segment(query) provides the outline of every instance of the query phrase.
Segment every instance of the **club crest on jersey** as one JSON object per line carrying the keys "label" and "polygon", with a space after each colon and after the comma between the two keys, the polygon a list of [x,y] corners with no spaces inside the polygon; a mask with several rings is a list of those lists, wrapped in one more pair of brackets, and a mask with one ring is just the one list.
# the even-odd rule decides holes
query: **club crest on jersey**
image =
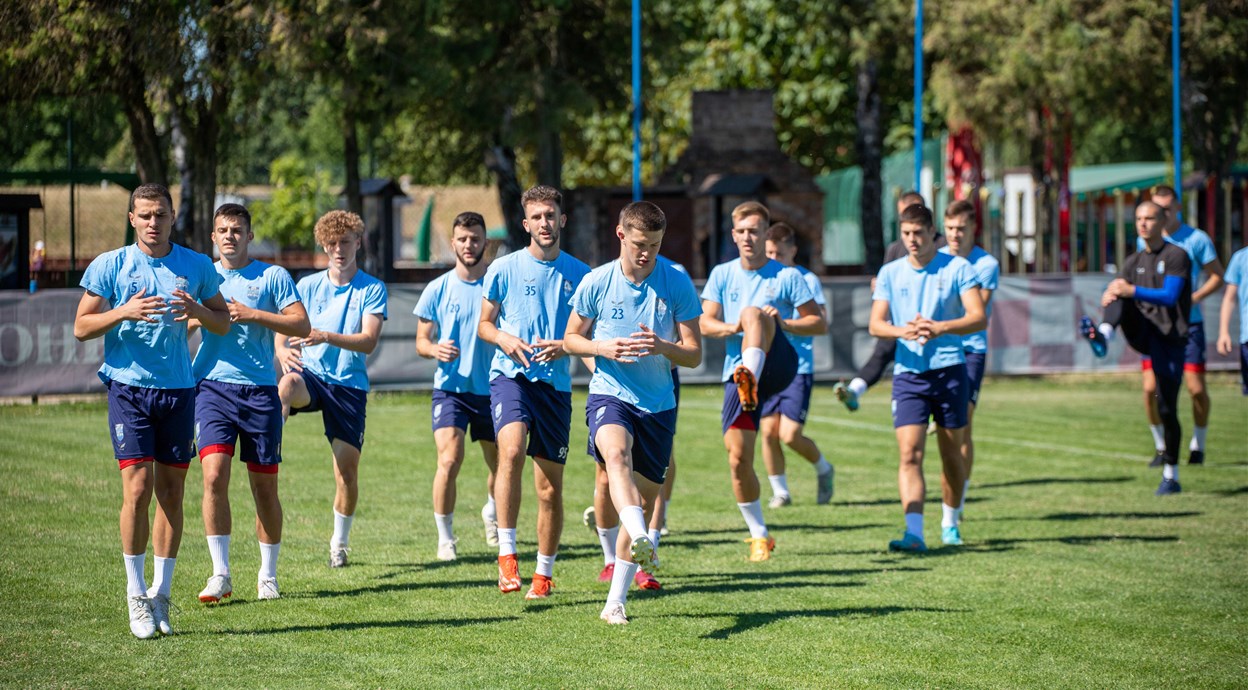
{"label": "club crest on jersey", "polygon": [[658,298],[656,301],[656,306],[655,311],[657,320],[662,321],[666,319],[668,312],[668,306],[666,300],[662,298]]}
{"label": "club crest on jersey", "polygon": [[254,300],[258,300],[260,298],[262,290],[259,285],[249,285],[247,289],[247,295],[248,299]]}
{"label": "club crest on jersey", "polygon": [[1157,273],[1162,274],[1165,272],[1165,260],[1159,260],[1156,266]]}
{"label": "club crest on jersey", "polygon": [[570,295],[573,291],[573,287],[570,281],[565,279],[563,282],[563,291],[565,295]]}
{"label": "club crest on jersey", "polygon": [[765,300],[769,302],[773,301],[776,296],[776,292],[774,287],[769,285],[765,291]]}
{"label": "club crest on jersey", "polygon": [[184,276],[178,276],[175,278],[174,285],[176,290],[186,291],[189,287],[189,280]]}

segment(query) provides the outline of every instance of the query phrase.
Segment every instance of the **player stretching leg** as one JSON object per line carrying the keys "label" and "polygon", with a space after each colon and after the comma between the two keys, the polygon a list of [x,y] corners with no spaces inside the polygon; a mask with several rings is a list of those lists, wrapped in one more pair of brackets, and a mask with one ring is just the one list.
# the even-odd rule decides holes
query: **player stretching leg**
{"label": "player stretching leg", "polygon": [[516,530],[520,502],[522,473],[525,455],[534,457],[534,480],[538,503],[538,548],[536,569],[526,599],[549,597],[563,521],[562,489],[571,422],[571,381],[563,341],[574,291],[590,268],[559,248],[559,238],[567,217],[561,211],[562,195],[552,187],[536,186],[523,193],[524,226],[531,238],[529,245],[494,262],[487,271],[478,333],[481,339],[498,347],[490,369],[490,394],[499,456],[494,496],[498,507],[499,558],[499,588],[504,594],[521,589],[517,563]]}
{"label": "player stretching leg", "polygon": [[315,225],[315,239],[329,257],[329,268],[299,280],[297,290],[310,316],[312,330],[305,338],[276,338],[277,356],[285,373],[278,384],[284,416],[320,411],[333,458],[336,490],[333,505],[333,532],[329,545],[329,568],[346,567],[350,532],[358,500],[358,472],[365,431],[365,419],[369,384],[365,358],[375,350],[387,312],[387,290],[383,282],[359,269],[356,257],[364,233],[364,223],[357,214],[334,209],[320,218]]}
{"label": "player stretching leg", "polygon": [[[173,213],[172,197],[164,186],[149,184],[135,188],[130,197],[128,218],[135,231],[137,243],[99,255],[86,270],[80,283],[85,291],[78,306],[73,329],[80,342],[104,336],[104,364],[98,372],[108,391],[108,419],[124,492],[119,524],[127,583],[127,604],[132,634],[141,639],[172,633],[168,612],[172,578],[182,534],[185,473],[194,454],[194,381],[187,341],[187,320],[196,319],[208,330],[221,335],[229,330],[229,310],[218,289],[219,278],[208,257],[170,242]],[[144,578],[144,562],[150,532],[155,557],[154,580],[149,591]],[[148,512],[153,494],[157,501],[153,531]]]}
{"label": "player stretching leg", "polygon": [[[704,337],[727,338],[723,377],[725,383],[721,422],[736,501],[749,530],[750,561],[767,561],[775,544],[762,517],[759,484],[753,463],[761,409],[769,399],[789,386],[797,372],[798,357],[786,334],[817,335],[826,331],[826,324],[801,273],[765,256],[765,230],[770,226],[768,208],[757,202],[745,202],[732,210],[733,238],[741,257],[715,267],[703,289],[700,328]],[[797,318],[783,319],[780,315],[797,313]]]}
{"label": "player stretching leg", "polygon": [[488,265],[483,260],[486,248],[486,231],[483,216],[466,211],[455,218],[452,229],[452,245],[456,260],[455,268],[432,281],[421,295],[413,313],[419,318],[415,350],[420,356],[437,360],[431,409],[432,427],[438,455],[438,465],[433,484],[434,518],[438,533],[437,557],[444,561],[457,560],[456,541],[453,531],[453,517],[456,500],[456,481],[464,456],[465,434],[470,432],[472,441],[479,442],[488,471],[487,481],[488,499],[482,511],[487,541],[497,547],[497,520],[493,493],[497,459],[494,431],[490,415],[488,372],[496,349],[491,344],[480,342],[477,336],[484,276]]}
{"label": "player stretching leg", "polygon": [[309,319],[289,273],[283,268],[249,258],[249,244],[254,239],[249,211],[239,204],[224,204],[215,211],[212,239],[221,257],[214,267],[221,278],[221,293],[228,299],[231,327],[224,337],[206,331],[192,366],[197,383],[196,406],[196,434],[203,475],[202,512],[213,571],[198,599],[204,603],[219,602],[233,594],[229,559],[232,519],[228,493],[232,458],[237,447],[239,459],[245,463],[256,508],[256,530],[261,558],[257,589],[258,600],[280,598],[276,570],[282,532],[282,510],[277,489],[283,421],[274,362],[274,333],[292,337],[305,337],[310,331]]}

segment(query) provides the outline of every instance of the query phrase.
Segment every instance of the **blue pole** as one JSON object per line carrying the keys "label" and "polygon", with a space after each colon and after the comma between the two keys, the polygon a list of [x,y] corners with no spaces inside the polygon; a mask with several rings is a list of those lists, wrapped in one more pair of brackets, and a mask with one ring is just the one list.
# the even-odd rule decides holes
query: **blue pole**
{"label": "blue pole", "polygon": [[1179,0],[1172,0],[1172,116],[1173,126],[1172,139],[1174,166],[1174,186],[1176,190],[1176,200],[1178,208],[1182,209],[1182,179],[1181,175],[1182,159],[1181,125],[1180,112],[1180,13]]}
{"label": "blue pole", "polygon": [[921,183],[921,174],[923,166],[923,135],[924,137],[922,110],[923,80],[923,52],[922,48],[923,32],[923,0],[916,0],[914,55],[914,157],[915,164],[914,175],[914,189],[919,190]]}
{"label": "blue pole", "polygon": [[632,84],[633,138],[632,183],[634,201],[640,201],[642,197],[641,170],[641,21],[641,0],[632,0]]}

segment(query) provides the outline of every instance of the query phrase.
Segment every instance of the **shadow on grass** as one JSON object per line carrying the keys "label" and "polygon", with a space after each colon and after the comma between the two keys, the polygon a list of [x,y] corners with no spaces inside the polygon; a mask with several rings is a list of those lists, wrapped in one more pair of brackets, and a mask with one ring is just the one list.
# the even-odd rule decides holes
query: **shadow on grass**
{"label": "shadow on grass", "polygon": [[1215,495],[1226,497],[1231,497],[1248,494],[1248,485],[1236,488],[1219,490],[1211,492]]}
{"label": "shadow on grass", "polygon": [[763,627],[782,620],[805,618],[837,619],[844,618],[868,618],[907,613],[960,613],[965,611],[937,608],[917,607],[882,606],[880,607],[858,607],[850,608],[782,610],[762,612],[726,614],[705,613],[695,614],[671,614],[662,617],[718,620],[724,618],[732,618],[733,624],[702,635],[703,639],[725,640],[735,635]]}
{"label": "shadow on grass", "polygon": [[[686,542],[694,540],[702,543],[729,543],[737,540],[722,540],[718,542],[702,539],[701,537],[720,534],[739,535],[743,540],[748,533],[748,529],[743,526],[718,529],[695,529],[674,531],[668,536],[662,538],[661,544],[679,544],[690,546]],[[884,524],[839,525],[833,524],[786,523],[779,519],[773,518],[767,522],[770,527],[780,534],[789,531],[844,532],[879,528],[889,526]]]}
{"label": "shadow on grass", "polygon": [[351,589],[310,591],[292,594],[283,594],[283,598],[302,599],[310,599],[400,592],[417,591],[427,589],[437,590],[483,588],[496,586],[496,581],[492,579],[463,579],[451,581],[443,580],[421,582],[393,583],[381,584]]}
{"label": "shadow on grass", "polygon": [[747,571],[741,572],[691,573],[679,577],[679,582],[722,581],[761,581],[769,584],[778,580],[791,577],[844,576],[866,575],[887,572],[907,571],[914,572],[927,572],[929,568],[869,568],[788,570],[776,572]]}
{"label": "shadow on grass", "polygon": [[968,551],[991,550],[1001,550],[1015,547],[1022,544],[1045,543],[1059,543],[1077,546],[1085,546],[1103,543],[1116,542],[1161,543],[1171,543],[1179,541],[1179,537],[1175,535],[1149,536],[1138,535],[1088,535],[1025,539],[988,539],[961,547]]}
{"label": "shadow on grass", "polygon": [[[834,505],[848,507],[865,507],[888,506],[896,506],[900,504],[899,499],[895,496],[888,498],[863,501],[852,501],[834,502]],[[993,500],[986,497],[972,495],[965,497],[965,503],[971,504],[987,502]],[[940,504],[942,499],[938,490],[933,494],[925,498],[925,503],[930,504]]]}
{"label": "shadow on grass", "polygon": [[1133,481],[1134,477],[1042,477],[1038,478],[974,485],[973,489],[983,489],[1056,484],[1096,484],[1119,483]]}
{"label": "shadow on grass", "polygon": [[982,518],[985,522],[998,521],[1033,521],[1037,520],[1062,522],[1071,521],[1106,519],[1126,519],[1130,520],[1145,519],[1158,519],[1192,517],[1200,516],[1205,513],[1194,511],[1186,511],[1182,512],[1106,512],[1102,513],[1082,512],[1056,513],[1038,517],[1020,516],[997,517]]}
{"label": "shadow on grass", "polygon": [[343,631],[389,629],[409,629],[422,628],[441,629],[510,622],[520,619],[516,616],[501,617],[380,621],[337,622],[320,625],[297,625],[264,629],[249,628],[244,630],[230,631],[220,631],[237,634],[275,634],[332,631]]}

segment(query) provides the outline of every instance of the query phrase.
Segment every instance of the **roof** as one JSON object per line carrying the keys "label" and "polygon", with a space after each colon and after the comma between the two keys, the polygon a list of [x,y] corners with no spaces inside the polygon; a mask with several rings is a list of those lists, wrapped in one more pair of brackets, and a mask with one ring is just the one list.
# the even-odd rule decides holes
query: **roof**
{"label": "roof", "polygon": [[1167,162],[1132,162],[1113,164],[1076,167],[1072,168],[1070,190],[1073,195],[1086,195],[1094,193],[1114,194],[1119,191],[1127,192],[1144,189],[1167,182],[1172,169]]}
{"label": "roof", "polygon": [[755,196],[761,192],[774,191],[776,187],[765,174],[728,174],[715,178],[715,176],[708,177],[703,184],[702,194],[710,196]]}

